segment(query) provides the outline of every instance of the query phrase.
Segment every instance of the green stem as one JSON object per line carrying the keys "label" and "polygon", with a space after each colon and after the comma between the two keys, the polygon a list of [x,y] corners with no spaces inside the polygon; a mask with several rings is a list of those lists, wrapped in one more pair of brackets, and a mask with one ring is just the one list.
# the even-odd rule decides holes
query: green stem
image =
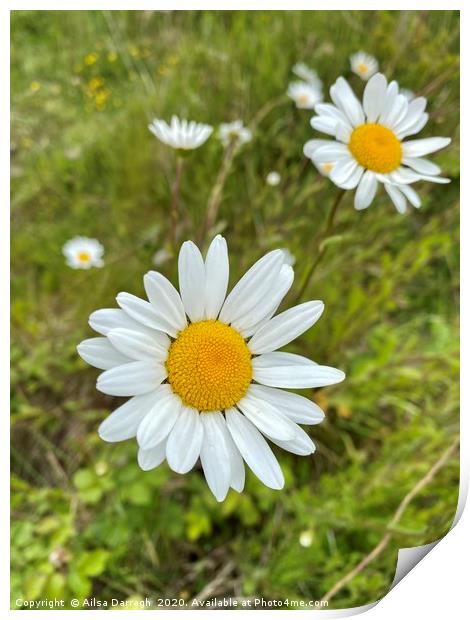
{"label": "green stem", "polygon": [[315,272],[326,254],[327,247],[324,242],[330,234],[333,228],[336,214],[342,199],[347,190],[341,189],[338,193],[330,209],[326,223],[325,229],[320,242],[318,245],[318,252],[316,257],[306,275],[298,293],[296,294],[295,302],[298,302],[302,297],[308,287]]}

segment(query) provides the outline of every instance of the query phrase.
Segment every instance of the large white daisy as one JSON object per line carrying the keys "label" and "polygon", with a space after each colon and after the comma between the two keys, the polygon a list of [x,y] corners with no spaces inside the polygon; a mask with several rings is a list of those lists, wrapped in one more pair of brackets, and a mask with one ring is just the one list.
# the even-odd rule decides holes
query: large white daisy
{"label": "large white daisy", "polygon": [[77,347],[83,360],[105,371],[98,377],[97,388],[108,395],[132,397],[101,424],[99,434],[105,441],[116,442],[136,437],[139,446],[138,461],[142,469],[149,470],[166,461],[175,472],[186,473],[200,460],[209,486],[218,501],[223,501],[230,487],[242,492],[245,480],[244,461],[266,486],[279,490],[284,484],[282,470],[264,437],[288,451],[301,455],[313,454],[316,446],[298,424],[318,424],[325,415],[311,400],[284,389],[312,388],[334,384],[344,380],[344,373],[334,368],[319,365],[300,355],[278,351],[313,325],[323,312],[323,303],[319,301],[306,302],[273,316],[292,284],[294,275],[283,250],[271,251],[254,264],[227,295],[229,266],[226,240],[219,235],[212,242],[204,260],[198,248],[189,240],[182,245],[178,261],[180,293],[161,273],[150,271],[144,276],[144,286],[149,302],[127,293],[119,293],[116,299],[121,309],[101,309],[90,315],[90,326],[103,336],[86,340]]}
{"label": "large white daisy", "polygon": [[212,126],[206,124],[198,123],[194,121],[180,120],[177,116],[173,115],[170,124],[160,119],[154,119],[148,127],[151,132],[163,143],[175,149],[184,151],[196,149],[206,142],[213,130]]}
{"label": "large white daisy", "polygon": [[355,209],[365,209],[371,204],[376,194],[378,182],[382,183],[400,214],[405,212],[408,200],[415,208],[421,205],[418,194],[410,185],[418,181],[425,180],[437,183],[446,183],[450,180],[440,177],[440,167],[423,157],[450,144],[450,138],[436,137],[405,141],[405,137],[418,133],[426,124],[429,115],[424,111],[427,103],[426,98],[418,97],[409,102],[405,96],[400,94],[397,82],[393,81],[388,84],[386,78],[377,72],[366,84],[361,104],[344,78],[340,77],[330,89],[333,104],[323,103],[315,105],[316,116],[311,119],[311,124],[314,129],[333,136],[336,140],[311,140],[304,145],[304,154],[318,166],[324,163],[331,165],[329,177],[337,186],[346,189],[357,188],[354,203]]}
{"label": "large white daisy", "polygon": [[104,249],[102,245],[98,240],[82,236],[78,236],[71,239],[64,244],[62,251],[66,259],[66,264],[73,269],[89,269],[93,267],[102,267],[104,263],[102,258],[104,253]]}

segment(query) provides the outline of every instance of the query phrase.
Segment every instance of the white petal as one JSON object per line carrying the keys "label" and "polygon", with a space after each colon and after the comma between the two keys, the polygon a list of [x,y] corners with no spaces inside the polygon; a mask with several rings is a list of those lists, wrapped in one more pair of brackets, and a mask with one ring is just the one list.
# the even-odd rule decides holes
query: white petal
{"label": "white petal", "polygon": [[101,309],[92,313],[89,318],[89,324],[96,332],[106,335],[110,330],[120,328],[130,329],[144,333],[153,334],[154,330],[131,318],[124,310],[116,308],[112,308],[108,309]]}
{"label": "white petal", "polygon": [[269,436],[282,440],[293,439],[296,434],[296,424],[286,417],[270,403],[259,398],[249,388],[246,394],[236,405],[244,414],[260,431]]}
{"label": "white petal", "polygon": [[336,119],[326,116],[316,116],[311,119],[310,123],[313,129],[326,134],[334,136],[336,135],[336,129],[338,122]]}
{"label": "white petal", "polygon": [[299,423],[312,425],[317,424],[323,421],[325,415],[319,406],[307,398],[298,394],[275,388],[254,384],[249,387],[251,393],[261,398],[274,405],[285,415],[294,422]]}
{"label": "white petal", "polygon": [[172,393],[168,385],[161,387],[166,389],[159,400],[146,415],[140,424],[137,430],[137,441],[140,447],[145,450],[152,448],[167,438],[179,416],[182,408],[182,401]]}
{"label": "white petal", "polygon": [[363,103],[364,111],[366,115],[368,123],[375,123],[382,112],[385,102],[385,98],[387,87],[387,81],[383,74],[377,73],[368,81],[364,90],[363,99]]}
{"label": "white petal", "polygon": [[441,171],[440,167],[427,159],[410,157],[411,158],[404,158],[402,163],[412,168],[416,171],[421,174],[428,175],[438,175]]}
{"label": "white petal", "polygon": [[212,242],[207,252],[205,264],[206,275],[205,292],[206,303],[205,312],[206,319],[216,319],[224,302],[227,291],[229,275],[229,266],[227,246],[226,240],[220,235],[217,235]]}
{"label": "white petal", "polygon": [[348,148],[345,144],[338,142],[334,141],[330,141],[330,143],[326,145],[320,147],[316,150],[315,155],[315,161],[319,163],[328,163],[339,159],[346,158],[351,158],[351,154]]}
{"label": "white petal", "polygon": [[427,123],[429,119],[429,115],[427,113],[423,113],[415,122],[408,125],[402,130],[398,132],[395,129],[396,136],[401,140],[406,137],[420,132],[424,127]]}
{"label": "white petal", "polygon": [[206,275],[204,262],[201,253],[195,244],[191,241],[186,241],[181,247],[178,260],[179,286],[181,297],[184,307],[186,313],[192,322],[196,322],[204,319],[205,305],[205,297]]}
{"label": "white petal", "polygon": [[132,396],[146,393],[156,389],[167,376],[167,372],[163,365],[157,362],[141,361],[134,361],[116,367],[106,371],[99,375],[96,386],[98,390],[106,394],[116,396]]}
{"label": "white petal", "polygon": [[186,473],[191,470],[199,457],[203,438],[203,428],[200,418],[200,414],[196,409],[189,407],[183,407],[179,416],[168,437],[166,448],[166,458],[171,469],[176,472],[182,474]]}
{"label": "white petal", "polygon": [[331,144],[331,140],[321,140],[313,139],[306,142],[303,148],[303,152],[306,157],[313,159],[316,152],[320,147],[325,146]]}
{"label": "white petal", "polygon": [[395,100],[394,104],[381,121],[384,126],[389,128],[392,130],[406,117],[408,108],[408,102],[405,96],[398,94]]}
{"label": "white petal", "polygon": [[402,142],[403,157],[420,157],[432,153],[445,147],[451,142],[451,138],[435,137]]}
{"label": "white petal", "polygon": [[247,338],[255,333],[270,320],[278,308],[283,299],[292,286],[294,278],[294,271],[290,265],[285,264],[281,267],[275,289],[270,294],[266,296],[264,304],[260,302],[257,307],[255,312],[250,313],[250,317],[244,317],[243,324],[243,328],[237,324],[239,323],[234,321],[233,326],[238,329],[243,337]]}
{"label": "white petal", "polygon": [[257,477],[267,486],[274,489],[281,489],[284,485],[284,478],[278,462],[268,445],[260,433],[252,423],[235,408],[231,408],[226,411],[226,417],[228,428],[236,445],[245,461]]}
{"label": "white petal", "polygon": [[352,129],[350,126],[340,122],[338,122],[336,129],[336,136],[335,136],[337,140],[346,144],[348,144],[350,140],[351,132],[352,134]]}
{"label": "white petal", "polygon": [[379,117],[378,122],[380,124],[384,124],[384,121],[391,115],[396,103],[399,91],[398,85],[396,81],[393,81],[388,84],[385,97],[385,100],[382,112]]}
{"label": "white petal", "polygon": [[220,502],[224,500],[230,487],[231,475],[231,470],[230,453],[225,439],[225,435],[223,427],[226,423],[220,412],[205,412],[201,414],[201,420],[204,430],[204,434],[200,456],[202,465],[208,486],[218,501]]}
{"label": "white petal", "polygon": [[339,77],[334,85],[330,88],[330,95],[335,105],[343,111],[353,127],[363,124],[365,119],[363,110],[361,105],[348,83],[343,77]]}
{"label": "white petal", "polygon": [[109,442],[117,442],[126,440],[135,437],[139,424],[158,400],[160,396],[159,389],[146,394],[133,397],[119,407],[104,420],[99,427],[98,432],[102,440]]}
{"label": "white petal", "polygon": [[175,337],[177,333],[187,326],[187,322],[183,305],[179,294],[166,277],[156,271],[150,271],[144,277],[144,286],[150,303],[162,326],[161,330],[167,332],[170,336]]}
{"label": "white petal", "polygon": [[344,158],[337,161],[332,170],[330,174],[330,179],[337,185],[341,187],[345,184],[348,184],[349,180],[354,177],[358,168],[360,167],[355,159],[351,155],[347,158]]}
{"label": "white petal", "polygon": [[[340,184],[338,182],[338,186],[344,189],[354,189],[359,183],[364,172],[364,167],[357,165],[352,173],[346,181]],[[333,170],[335,170],[336,164]]]}
{"label": "white petal", "polygon": [[384,186],[386,191],[390,197],[396,208],[398,212],[402,214],[406,212],[406,198],[398,188],[398,186],[386,183]]}
{"label": "white petal", "polygon": [[156,360],[160,362],[165,361],[167,356],[170,344],[170,340],[167,335],[162,332],[154,331],[152,335],[147,335],[128,329],[115,329],[108,332],[108,337],[112,344],[123,354],[132,359],[146,361],[144,360],[152,361]]}
{"label": "white petal", "polygon": [[377,178],[375,173],[371,171],[366,171],[362,177],[355,194],[354,205],[355,209],[360,210],[369,207],[375,196],[377,189]]}
{"label": "white petal", "polygon": [[166,322],[162,322],[150,303],[131,294],[124,292],[122,292],[117,295],[116,299],[118,304],[129,317],[146,326],[155,330],[166,331],[168,326]]}
{"label": "white petal", "polygon": [[144,449],[140,448],[138,452],[138,463],[143,471],[148,471],[155,468],[161,464],[165,459],[165,441],[162,441],[161,443],[149,449]]}
{"label": "white petal", "polygon": [[407,199],[415,208],[419,208],[421,205],[421,201],[419,196],[415,190],[409,185],[400,186],[400,191],[404,194]]}
{"label": "white petal", "polygon": [[327,103],[320,103],[315,105],[315,112],[320,116],[324,116],[332,118],[340,122],[345,125],[350,126],[349,122],[345,114],[338,108],[335,105]]}
{"label": "white petal", "polygon": [[425,98],[419,96],[409,103],[407,112],[405,118],[393,129],[399,138],[403,138],[411,129],[414,126],[418,123],[424,114],[427,102]]}
{"label": "white petal", "polygon": [[229,324],[252,310],[259,302],[263,301],[264,297],[275,283],[281,268],[284,261],[284,255],[282,250],[275,250],[267,254],[256,262],[245,274],[234,287],[228,296],[221,310],[219,318],[222,322]]}
{"label": "white petal", "polygon": [[264,354],[252,361],[254,380],[261,384],[273,387],[288,388],[299,388],[320,387],[335,384],[344,380],[345,376],[343,372],[331,367],[318,365],[311,361],[298,355],[294,358],[290,354],[276,352]]}
{"label": "white petal", "polygon": [[89,364],[95,367],[103,370],[107,370],[126,363],[132,360],[121,353],[109,342],[107,338],[101,337],[97,337],[84,340],[77,347],[77,351],[82,359]]}
{"label": "white petal", "polygon": [[226,433],[226,441],[230,456],[231,475],[230,482],[230,486],[235,490],[240,493],[243,491],[245,483],[245,469],[243,459],[239,451],[234,442],[226,424],[223,427]]}
{"label": "white petal", "polygon": [[271,441],[286,451],[303,456],[309,455],[315,452],[315,445],[306,432],[298,426],[298,433],[294,439],[288,440],[279,440],[270,438]]}
{"label": "white petal", "polygon": [[319,301],[311,301],[299,305],[289,309],[273,318],[256,332],[249,342],[248,346],[253,354],[266,353],[282,347],[290,342],[306,331],[318,320],[322,313],[324,308],[323,302]]}

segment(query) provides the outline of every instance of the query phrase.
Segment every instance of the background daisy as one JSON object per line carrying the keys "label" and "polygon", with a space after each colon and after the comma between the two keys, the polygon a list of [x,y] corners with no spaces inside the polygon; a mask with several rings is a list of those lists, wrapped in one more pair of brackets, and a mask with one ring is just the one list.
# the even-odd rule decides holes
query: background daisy
{"label": "background daisy", "polygon": [[169,124],[161,119],[154,119],[148,126],[149,130],[163,143],[177,150],[183,150],[183,151],[196,149],[206,142],[213,130],[213,126],[193,121],[181,120],[175,115],[173,115]]}
{"label": "background daisy", "polygon": [[377,59],[373,57],[373,56],[362,51],[359,51],[350,57],[351,70],[356,74],[362,79],[366,81],[376,73],[377,73],[379,66]]}
{"label": "background daisy", "polygon": [[302,109],[313,109],[317,103],[322,100],[322,90],[318,86],[301,81],[296,81],[289,84],[287,95],[295,102],[297,108]]}
{"label": "background daisy", "polygon": [[76,269],[89,269],[92,267],[102,267],[104,263],[102,259],[104,252],[104,248],[97,240],[81,236],[77,236],[65,243],[62,250],[63,253],[66,258],[66,264],[70,267]]}
{"label": "background daisy", "polygon": [[219,131],[219,136],[221,141],[224,146],[227,146],[232,143],[236,145],[242,145],[252,140],[252,133],[249,128],[245,127],[242,120],[237,120],[232,122],[220,124]]}

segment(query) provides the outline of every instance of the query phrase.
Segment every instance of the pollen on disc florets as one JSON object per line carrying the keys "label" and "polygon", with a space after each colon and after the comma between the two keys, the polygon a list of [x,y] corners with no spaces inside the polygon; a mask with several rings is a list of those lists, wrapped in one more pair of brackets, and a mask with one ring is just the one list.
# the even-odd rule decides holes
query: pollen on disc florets
{"label": "pollen on disc florets", "polygon": [[185,404],[201,411],[211,411],[225,409],[231,407],[245,395],[252,378],[251,354],[243,337],[233,328],[217,320],[204,320],[192,324],[180,332],[170,347],[166,364],[168,375],[168,381],[174,391]]}
{"label": "pollen on disc florets", "polygon": [[348,146],[350,151],[359,164],[369,170],[379,173],[387,173],[393,171],[400,165],[402,156],[402,147],[400,141],[392,131],[386,127],[379,124],[371,123],[367,123],[357,127],[351,134]]}

